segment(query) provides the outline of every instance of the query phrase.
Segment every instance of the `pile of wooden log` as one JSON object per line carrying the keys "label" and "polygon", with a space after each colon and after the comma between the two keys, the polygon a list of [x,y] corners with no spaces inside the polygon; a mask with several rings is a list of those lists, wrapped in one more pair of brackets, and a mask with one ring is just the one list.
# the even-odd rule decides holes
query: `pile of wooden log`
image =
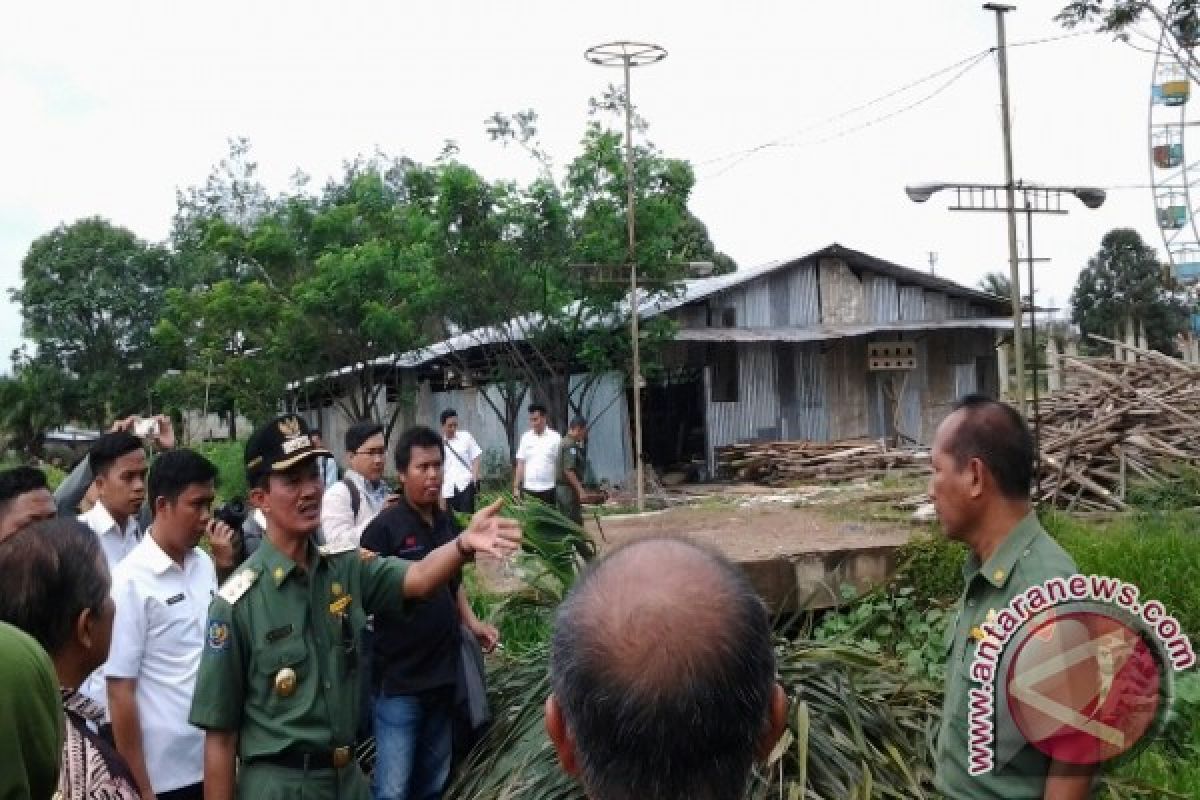
{"label": "pile of wooden log", "polygon": [[1151,351],[1124,346],[1125,352],[1137,354],[1134,363],[1110,358],[1060,357],[1070,388],[1041,399],[1039,412],[1041,455],[1036,492],[1040,502],[1071,510],[1086,511],[1126,510],[1131,488],[1166,484],[1174,479],[1180,465],[1200,468],[1200,367]]}
{"label": "pile of wooden log", "polygon": [[788,441],[735,444],[716,448],[718,475],[730,479],[759,482],[771,487],[818,480],[841,480],[927,473],[929,468],[929,453],[927,449],[889,447],[884,440],[853,439],[834,442]]}

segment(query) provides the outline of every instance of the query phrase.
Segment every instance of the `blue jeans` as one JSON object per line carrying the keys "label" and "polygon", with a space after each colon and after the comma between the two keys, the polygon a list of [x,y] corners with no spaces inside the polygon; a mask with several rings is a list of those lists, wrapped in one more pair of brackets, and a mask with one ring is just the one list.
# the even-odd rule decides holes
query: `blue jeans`
{"label": "blue jeans", "polygon": [[372,789],[374,800],[440,800],[450,772],[452,745],[451,709],[453,694],[435,693],[430,695],[376,696],[374,710],[376,745],[376,761]]}

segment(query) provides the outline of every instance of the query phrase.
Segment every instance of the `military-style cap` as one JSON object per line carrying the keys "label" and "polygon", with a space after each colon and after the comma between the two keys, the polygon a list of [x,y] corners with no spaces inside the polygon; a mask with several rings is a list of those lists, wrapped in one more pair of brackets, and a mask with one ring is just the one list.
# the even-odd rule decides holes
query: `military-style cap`
{"label": "military-style cap", "polygon": [[246,444],[244,457],[247,480],[252,486],[267,474],[285,471],[306,460],[320,456],[333,456],[330,451],[315,446],[311,438],[310,428],[304,419],[294,414],[287,414],[275,418],[254,431]]}

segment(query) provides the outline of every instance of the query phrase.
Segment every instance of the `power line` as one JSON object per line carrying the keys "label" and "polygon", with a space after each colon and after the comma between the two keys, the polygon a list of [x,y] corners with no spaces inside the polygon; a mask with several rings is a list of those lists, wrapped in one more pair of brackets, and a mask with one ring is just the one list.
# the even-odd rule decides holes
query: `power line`
{"label": "power line", "polygon": [[[727,153],[723,155],[695,162],[693,166],[702,167],[736,158],[733,163],[707,177],[718,177],[759,152],[780,147],[793,147],[825,143],[873,125],[916,107],[937,95],[977,64],[983,58],[995,51],[996,47],[990,47],[967,56],[957,61],[869,100],[825,118],[817,122],[763,143]],[[964,65],[968,66],[932,94],[895,112],[880,117],[831,137],[807,144],[788,144],[789,140],[860,112],[924,84]],[[1011,43],[1008,47],[1035,46],[1099,33],[1092,31],[1083,31],[1033,40]]]}
{"label": "power line", "polygon": [[[799,148],[824,144],[850,135],[917,108],[944,92],[976,66],[987,58],[991,51],[985,50],[977,55],[958,72],[931,92],[903,107],[827,137],[810,142],[790,143],[783,140],[764,144],[743,152],[740,158],[714,173],[705,177],[709,180],[723,175],[758,153],[773,147]],[[942,70],[939,74],[946,72]]]}
{"label": "power line", "polygon": [[989,52],[988,50],[983,50],[906,84],[856,106],[825,118],[811,125],[806,126],[767,142],[751,147],[730,152],[724,155],[698,162],[695,166],[703,166],[778,145],[785,141],[861,111],[929,81]]}

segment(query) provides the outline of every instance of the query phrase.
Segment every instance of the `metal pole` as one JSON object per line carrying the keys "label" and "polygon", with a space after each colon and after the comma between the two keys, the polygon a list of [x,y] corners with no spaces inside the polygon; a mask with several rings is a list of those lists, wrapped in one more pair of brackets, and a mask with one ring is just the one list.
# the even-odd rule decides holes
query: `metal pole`
{"label": "metal pole", "polygon": [[1029,197],[1026,193],[1024,198],[1027,221],[1027,240],[1028,278],[1031,312],[1031,335],[1033,383],[1034,451],[1035,470],[1040,467],[1040,444],[1039,365],[1039,349],[1037,340],[1036,319],[1036,306],[1034,290],[1034,260],[1032,235],[1033,227],[1033,212]]}
{"label": "metal pole", "polygon": [[627,206],[628,252],[630,268],[630,299],[632,358],[632,370],[634,425],[634,451],[636,475],[636,502],[639,512],[645,509],[645,491],[642,446],[643,441],[640,392],[641,386],[639,328],[639,312],[637,290],[637,270],[635,224],[635,183],[632,132],[631,71],[629,56],[624,59],[626,134]]}
{"label": "metal pole", "polygon": [[1017,409],[1026,416],[1026,384],[1024,348],[1022,333],[1022,313],[1017,245],[1015,191],[1011,135],[1011,127],[1004,14],[1015,7],[990,2],[982,7],[996,14],[998,45],[997,49],[1002,108],[1002,124],[1005,170],[1005,185],[1007,200],[1008,239],[1010,260],[1011,301],[1013,305],[1014,355],[1016,365],[1016,381]]}

